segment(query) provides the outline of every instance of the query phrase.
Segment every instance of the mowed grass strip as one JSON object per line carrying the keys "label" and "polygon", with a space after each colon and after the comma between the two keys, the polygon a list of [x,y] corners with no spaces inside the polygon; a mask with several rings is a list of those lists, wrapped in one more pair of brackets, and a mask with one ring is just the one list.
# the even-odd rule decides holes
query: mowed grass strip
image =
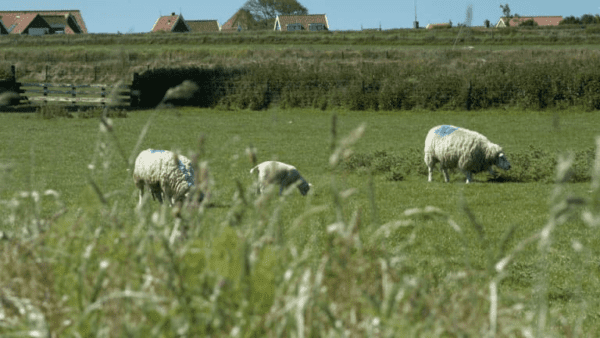
{"label": "mowed grass strip", "polygon": [[[176,298],[185,303],[185,293],[208,300],[214,286],[224,282],[222,313],[243,308],[242,301],[255,300],[257,308],[240,310],[250,324],[273,307],[278,284],[288,285],[287,271],[300,280],[306,268],[319,265],[327,257],[331,258],[324,283],[328,286],[327,304],[336,303],[332,316],[350,320],[353,307],[362,307],[361,318],[375,311],[384,328],[406,333],[433,332],[438,324],[447,332],[476,334],[486,330],[488,305],[480,305],[479,300],[488,298],[487,287],[495,263],[525,239],[538,233],[548,221],[554,185],[539,182],[523,183],[486,183],[486,174],[476,175],[476,183],[465,185],[463,174],[453,173],[449,184],[443,183],[439,171],[430,184],[425,175],[412,174],[399,181],[390,181],[384,175],[330,168],[332,114],[337,114],[336,145],[362,122],[366,125],[364,134],[352,148],[355,153],[387,152],[401,156],[409,149],[422,149],[427,131],[437,124],[452,124],[476,130],[503,146],[508,158],[532,145],[551,152],[580,151],[593,147],[599,118],[596,114],[574,111],[548,112],[492,110],[484,113],[419,111],[402,113],[304,110],[231,111],[189,108],[128,113],[128,118],[112,118],[113,133],[103,132],[97,119],[43,119],[33,114],[0,114],[2,179],[0,200],[19,199],[19,191],[58,190],[68,210],[50,230],[47,252],[59,249],[61,262],[67,257],[89,257],[90,276],[80,291],[69,287],[81,272],[77,264],[59,264],[52,275],[51,299],[59,300],[65,292],[62,311],[46,312],[58,324],[71,317],[81,321],[65,328],[52,324],[52,330],[99,330],[105,325],[119,331],[124,329],[108,318],[113,314],[136,313],[165,320],[186,320],[144,307],[128,309],[95,303],[99,298],[127,288],[145,290],[141,281],[150,275],[163,276],[165,283],[153,284],[157,295]],[[515,316],[526,329],[528,313],[535,317],[541,295],[549,300],[552,312],[550,326],[562,333],[574,328],[583,313],[581,332],[596,333],[599,326],[593,310],[599,304],[595,293],[600,283],[594,266],[600,245],[597,230],[574,218],[554,229],[550,251],[542,256],[535,241],[524,248],[509,267],[499,289],[503,321]],[[186,155],[198,150],[199,135],[204,135],[202,160],[206,160],[213,181],[211,200],[215,207],[208,209],[177,255],[184,280],[171,285],[168,258],[160,243],[145,245],[148,239],[139,228],[157,236],[166,231],[141,227],[143,218],[152,219],[165,210],[151,200],[140,216],[134,210],[138,199],[127,161],[146,148],[177,150]],[[258,162],[274,159],[295,165],[314,188],[306,199],[294,192],[282,202],[261,205],[251,192],[253,179],[246,150],[250,145],[257,150]],[[401,286],[402,277],[412,278],[418,285],[406,288],[411,300],[393,310],[390,318],[375,305],[386,291],[381,275],[382,260],[399,259],[391,268],[391,280]],[[264,286],[259,300],[237,288],[238,246],[263,230],[268,234],[257,242],[254,273],[251,291]],[[194,327],[202,333],[228,333],[235,327],[243,327],[251,332],[273,335],[276,324],[244,325],[216,312],[211,315],[224,322],[223,326]],[[355,224],[364,249],[359,248],[340,231],[339,239],[327,228],[339,221],[338,214],[346,224]],[[462,229],[458,233],[443,218],[434,215],[412,216],[406,211],[429,207],[438,207]],[[567,184],[560,194],[589,197],[589,183]],[[412,221],[383,238],[377,233],[381,225],[399,220]],[[102,190],[109,205],[104,215],[97,195],[89,191],[89,178]],[[41,217],[51,217],[56,210],[52,198],[42,199]],[[204,306],[192,302],[177,309],[194,317]],[[238,180],[245,189],[250,206],[242,207],[236,195]],[[107,282],[98,284],[101,268],[103,260],[110,262]],[[21,297],[37,299],[36,290],[17,287]],[[346,191],[338,205],[333,198],[335,191]],[[134,149],[145,125],[149,126],[138,149]],[[143,323],[132,322],[131,328],[143,334]],[[164,224],[168,231],[173,220],[168,212]],[[3,224],[5,233],[13,234],[19,230]],[[100,306],[97,317],[90,316],[87,310]],[[236,236],[221,228],[232,223]],[[358,335],[367,329],[347,325]],[[483,312],[469,315],[470,305]],[[55,232],[73,240],[62,242]],[[507,321],[501,332],[512,332]],[[13,268],[6,276],[21,276]],[[160,329],[168,333],[172,326],[164,324]],[[250,219],[239,224],[236,217]],[[459,312],[445,310],[455,305]],[[425,168],[422,158],[415,161]]]}

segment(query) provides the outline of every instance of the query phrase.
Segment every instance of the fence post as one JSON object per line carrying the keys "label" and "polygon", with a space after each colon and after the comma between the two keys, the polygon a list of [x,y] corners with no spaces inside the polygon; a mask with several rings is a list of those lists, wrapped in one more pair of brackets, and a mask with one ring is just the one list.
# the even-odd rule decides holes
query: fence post
{"label": "fence post", "polygon": [[[74,84],[72,84],[71,87],[72,93],[72,97],[75,98],[76,96],[76,88]],[[76,104],[76,100],[73,100],[72,103],[74,105]]]}
{"label": "fence post", "polygon": [[130,87],[130,107],[138,107],[139,105],[139,94],[138,83],[138,79],[139,75],[136,71],[133,74],[133,81],[131,86]]}
{"label": "fence post", "polygon": [[11,65],[11,70],[13,78],[16,79],[16,67],[15,65]]}
{"label": "fence post", "polygon": [[48,66],[46,63],[45,72],[45,81],[48,81]]}

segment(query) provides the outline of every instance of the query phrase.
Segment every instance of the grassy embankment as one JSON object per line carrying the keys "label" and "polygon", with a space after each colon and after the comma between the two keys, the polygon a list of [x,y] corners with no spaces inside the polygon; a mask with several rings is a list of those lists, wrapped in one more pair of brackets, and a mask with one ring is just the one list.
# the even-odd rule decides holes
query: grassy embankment
{"label": "grassy embankment", "polygon": [[[338,31],[319,33],[244,32],[240,34],[156,34],[110,35],[94,34],[78,36],[48,36],[44,37],[14,36],[0,37],[0,76],[13,64],[17,65],[19,80],[88,83],[116,82],[124,77],[130,82],[133,72],[142,72],[147,69],[167,66],[212,65],[234,66],[277,60],[298,62],[326,60],[351,62],[356,61],[401,61],[409,59],[430,59],[442,50],[470,46],[476,47],[467,59],[472,60],[487,56],[488,52],[510,49],[598,49],[600,38],[600,29],[592,25],[583,29],[579,27],[488,29],[477,28],[469,29],[402,30],[346,32]],[[507,58],[501,52],[496,58]],[[541,59],[547,55],[537,55]],[[49,71],[46,77],[46,65]]]}
{"label": "grassy embankment", "polygon": [[[457,29],[433,31],[335,32],[312,35],[308,34],[245,33],[238,35],[217,34],[108,36],[54,37],[39,39],[32,37],[19,37],[13,47],[8,43],[0,52],[0,72],[6,74],[12,64],[16,64],[18,81],[84,83],[130,83],[134,72],[142,73],[148,69],[178,67],[234,68],[243,70],[244,75],[221,84],[227,96],[217,101],[221,107],[261,109],[271,106],[331,109],[345,108],[353,110],[377,109],[384,110],[435,109],[480,109],[510,107],[539,109],[576,107],[591,110],[600,109],[600,96],[598,92],[600,60],[597,44],[590,44],[596,35],[592,28],[583,30],[555,29],[535,29],[493,30],[500,40],[489,44],[476,37],[493,32],[475,29],[461,33],[467,40],[457,40],[458,47],[454,49],[453,44],[459,34]],[[545,33],[569,37],[574,45],[566,45],[564,40],[542,40]],[[410,44],[385,44],[384,39],[410,41]],[[433,43],[423,37],[434,37],[444,43]],[[523,39],[536,46],[522,45]],[[473,44],[474,50],[462,49]]]}
{"label": "grassy embankment", "polygon": [[[588,211],[598,214],[599,187],[589,194],[589,183],[548,184],[556,153],[566,150],[584,153],[594,145],[598,114],[569,111],[553,113],[492,110],[482,112],[339,112],[332,152],[331,113],[317,110],[269,110],[261,112],[185,109],[153,112],[137,112],[111,122],[112,128],[100,128],[97,119],[42,119],[36,115],[2,114],[0,126],[5,146],[0,149],[2,217],[0,221],[0,284],[3,308],[0,331],[6,334],[72,335],[93,336],[105,331],[117,336],[180,335],[306,336],[339,335],[362,336],[494,336],[589,336],[598,332],[598,252],[600,237],[593,219],[578,217]],[[426,183],[421,151],[424,135],[431,126],[446,122],[478,130],[505,148],[516,172],[501,173],[523,183],[485,183],[485,174],[475,177],[480,183],[465,186],[462,175],[453,174],[451,184],[442,184],[439,172],[434,183]],[[208,207],[183,209],[178,220],[169,209],[149,200],[140,211],[135,210],[137,195],[128,170],[136,153],[149,147],[201,153],[201,172],[212,179],[203,181],[210,197]],[[260,161],[274,158],[295,164],[315,187],[306,199],[294,191],[284,197],[254,195],[247,148],[252,143]],[[577,159],[573,170],[590,179],[590,161]],[[351,148],[356,154],[332,166],[330,155]],[[340,141],[362,122],[366,122],[363,136]],[[363,157],[373,156],[372,167],[356,166]],[[518,171],[533,165],[538,178]],[[509,257],[508,265],[496,265],[504,257]],[[390,170],[383,170],[385,161],[391,161]],[[206,135],[199,147],[197,139],[200,134]]]}

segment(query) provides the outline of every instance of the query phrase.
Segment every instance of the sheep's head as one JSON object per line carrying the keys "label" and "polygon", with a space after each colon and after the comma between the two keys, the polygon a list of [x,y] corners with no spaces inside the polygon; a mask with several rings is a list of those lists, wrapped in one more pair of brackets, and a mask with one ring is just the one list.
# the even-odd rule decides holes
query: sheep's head
{"label": "sheep's head", "polygon": [[498,167],[505,170],[510,170],[511,166],[504,153],[503,149],[499,145],[489,142],[485,154],[487,163],[496,165]]}
{"label": "sheep's head", "polygon": [[301,194],[304,196],[308,193],[309,189],[313,185],[304,180],[302,180],[302,181],[298,186],[298,188]]}
{"label": "sheep's head", "polygon": [[505,170],[509,170],[511,167],[510,163],[507,159],[504,153],[505,152],[499,152],[495,164],[498,167]]}

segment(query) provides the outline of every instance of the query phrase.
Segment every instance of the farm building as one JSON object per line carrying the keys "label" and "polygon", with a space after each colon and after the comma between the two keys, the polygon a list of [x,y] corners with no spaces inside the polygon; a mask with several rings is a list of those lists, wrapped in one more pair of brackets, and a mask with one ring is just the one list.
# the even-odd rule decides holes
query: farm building
{"label": "farm building", "polygon": [[507,17],[500,18],[495,27],[498,28],[504,28],[508,26],[515,27],[520,23],[524,21],[533,20],[540,26],[558,26],[560,22],[564,18],[561,16],[519,16],[521,17],[505,18]]}
{"label": "farm building", "polygon": [[219,32],[220,28],[217,20],[186,20],[186,22],[189,27],[191,32]]}
{"label": "farm building", "polygon": [[275,31],[296,31],[301,30],[314,31],[329,30],[328,22],[327,18],[325,14],[315,14],[313,15],[283,15],[277,16],[275,21],[274,28]]}
{"label": "farm building", "polygon": [[252,21],[252,15],[247,11],[243,9],[240,9],[228,20],[221,26],[221,32],[234,32],[243,30],[247,30],[249,28]]}
{"label": "farm building", "polygon": [[190,28],[184,19],[182,15],[177,15],[173,12],[170,16],[161,16],[155,23],[152,29],[152,32],[188,32],[191,30]]}
{"label": "farm building", "polygon": [[450,23],[437,23],[433,24],[428,24],[426,27],[426,29],[445,28],[449,28],[451,27]]}
{"label": "farm building", "polygon": [[61,10],[59,11],[0,11],[0,18],[9,34],[22,34],[33,35],[56,34],[84,34],[88,32],[79,10]]}

